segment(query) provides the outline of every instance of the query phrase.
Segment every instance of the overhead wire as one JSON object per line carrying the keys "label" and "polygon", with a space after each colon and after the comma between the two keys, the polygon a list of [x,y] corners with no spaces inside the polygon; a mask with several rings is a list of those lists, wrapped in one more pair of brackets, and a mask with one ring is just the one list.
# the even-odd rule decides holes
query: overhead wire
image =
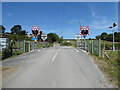
{"label": "overhead wire", "polygon": [[61,24],[61,31],[60,32],[62,38],[63,30],[63,26],[64,20],[65,8],[65,2],[63,2],[63,7],[62,11]]}

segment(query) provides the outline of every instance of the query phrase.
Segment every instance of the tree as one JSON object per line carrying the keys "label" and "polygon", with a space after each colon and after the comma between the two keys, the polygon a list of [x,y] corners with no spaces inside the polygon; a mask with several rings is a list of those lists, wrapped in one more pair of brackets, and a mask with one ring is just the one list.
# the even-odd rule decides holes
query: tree
{"label": "tree", "polygon": [[11,28],[11,33],[14,34],[19,34],[22,29],[21,25],[13,25],[15,26]]}
{"label": "tree", "polygon": [[0,37],[4,36],[5,30],[6,30],[3,25],[0,25]]}
{"label": "tree", "polygon": [[27,34],[26,30],[23,30],[19,32],[19,35],[27,35]]}
{"label": "tree", "polygon": [[61,37],[58,39],[58,43],[62,43],[63,41],[63,37]]}
{"label": "tree", "polygon": [[40,35],[38,35],[38,41],[42,41],[41,37],[42,33],[42,31],[40,31]]}
{"label": "tree", "polygon": [[105,32],[101,34],[101,40],[106,40],[107,38],[107,33]]}
{"label": "tree", "polygon": [[57,34],[53,33],[50,33],[47,35],[48,37],[47,41],[51,43],[55,42],[59,40],[59,36]]}
{"label": "tree", "polygon": [[100,39],[101,37],[101,35],[99,35],[95,37],[97,38],[95,39]]}
{"label": "tree", "polygon": [[[113,33],[109,34],[105,33],[101,33],[103,34],[96,36],[96,39],[100,39],[101,38],[103,40],[111,41],[112,43],[113,39]],[[120,42],[120,37],[119,39],[120,35],[120,32],[114,32],[114,38],[115,42]]]}

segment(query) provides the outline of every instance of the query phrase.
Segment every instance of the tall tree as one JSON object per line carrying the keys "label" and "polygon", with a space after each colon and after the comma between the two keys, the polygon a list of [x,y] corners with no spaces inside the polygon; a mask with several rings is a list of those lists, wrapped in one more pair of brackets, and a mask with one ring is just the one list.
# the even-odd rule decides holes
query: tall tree
{"label": "tall tree", "polygon": [[106,40],[108,35],[107,34],[106,32],[105,32],[101,34],[101,38],[102,40]]}
{"label": "tall tree", "polygon": [[48,37],[47,41],[51,43],[55,42],[59,40],[59,36],[57,34],[53,33],[50,33],[47,35]]}
{"label": "tall tree", "polygon": [[13,25],[15,26],[11,28],[11,33],[14,34],[19,34],[22,30],[22,29],[21,25]]}
{"label": "tall tree", "polygon": [[2,25],[0,25],[0,37],[4,36],[5,30],[6,30],[4,26]]}
{"label": "tall tree", "polygon": [[42,31],[40,31],[40,35],[38,35],[38,41],[42,41],[41,37],[42,33]]}

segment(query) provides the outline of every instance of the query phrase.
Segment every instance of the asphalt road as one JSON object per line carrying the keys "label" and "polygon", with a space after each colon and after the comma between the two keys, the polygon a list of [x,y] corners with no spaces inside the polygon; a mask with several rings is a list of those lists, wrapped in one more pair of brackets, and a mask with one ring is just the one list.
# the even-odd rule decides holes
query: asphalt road
{"label": "asphalt road", "polygon": [[[92,59],[84,52],[80,50],[78,51],[77,49],[69,47],[61,47],[58,45],[55,46],[50,48],[40,49],[38,49],[34,51],[28,53],[14,58],[12,58],[3,62],[3,67],[9,67],[13,68],[13,72],[12,69],[10,73],[6,74],[8,75],[3,75],[3,88],[107,88],[112,86],[108,85],[104,76],[99,70],[95,64],[94,64]],[[11,72],[12,72],[12,74],[10,74]]]}

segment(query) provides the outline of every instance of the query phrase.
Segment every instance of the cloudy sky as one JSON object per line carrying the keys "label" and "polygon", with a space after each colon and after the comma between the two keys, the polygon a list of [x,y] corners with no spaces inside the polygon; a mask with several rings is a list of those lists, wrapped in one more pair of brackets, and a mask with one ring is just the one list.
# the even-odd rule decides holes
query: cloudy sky
{"label": "cloudy sky", "polygon": [[[23,30],[27,30],[29,34],[30,33],[31,33],[32,26],[40,26],[41,31],[48,33],[53,32],[51,33],[56,33],[60,36],[62,36],[65,38],[75,38],[76,33],[79,33],[80,31],[80,25],[84,26],[88,25],[90,30],[90,35],[87,36],[87,38],[95,38],[95,36],[100,34],[103,32],[111,33],[111,31],[108,27],[114,22],[117,23],[118,19],[118,7],[117,2],[3,2],[2,5],[2,17],[3,21],[2,22],[5,28],[6,28],[6,32],[10,32],[10,29],[15,25],[21,25]],[[117,31],[117,28],[114,29]]]}

